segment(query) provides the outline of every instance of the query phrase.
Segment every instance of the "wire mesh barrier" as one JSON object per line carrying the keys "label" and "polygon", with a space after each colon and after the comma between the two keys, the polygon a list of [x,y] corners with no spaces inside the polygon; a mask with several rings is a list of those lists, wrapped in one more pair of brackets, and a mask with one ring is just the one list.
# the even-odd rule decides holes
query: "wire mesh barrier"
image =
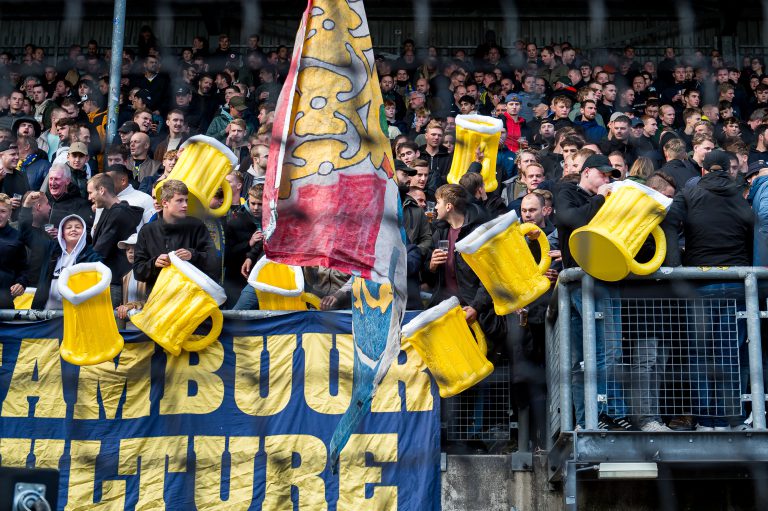
{"label": "wire mesh barrier", "polygon": [[508,363],[495,365],[495,371],[479,384],[454,397],[443,400],[441,404],[447,428],[447,440],[452,441],[466,441],[477,440],[487,442],[506,441],[510,439],[511,416],[510,367]]}
{"label": "wire mesh barrier", "polygon": [[598,301],[596,306],[606,320],[597,322],[597,328],[603,328],[605,333],[605,364],[598,364],[598,371],[602,368],[606,383],[606,395],[598,395],[598,400],[606,403],[608,416],[675,416],[684,415],[725,417],[741,415],[741,368],[739,353],[740,339],[746,339],[744,328],[737,324],[737,301],[733,299],[704,298],[692,299],[621,298]]}

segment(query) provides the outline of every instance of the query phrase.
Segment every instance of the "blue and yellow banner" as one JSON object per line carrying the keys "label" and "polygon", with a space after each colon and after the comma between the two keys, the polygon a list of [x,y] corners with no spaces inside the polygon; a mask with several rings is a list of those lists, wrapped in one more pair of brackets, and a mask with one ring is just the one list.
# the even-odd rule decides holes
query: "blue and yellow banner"
{"label": "blue and yellow banner", "polygon": [[226,321],[220,339],[201,352],[172,357],[139,332],[123,332],[126,347],[117,359],[94,366],[78,367],[63,361],[59,354],[62,320],[33,323],[0,323],[0,466],[51,468],[61,471],[58,509],[70,511],[163,509],[176,510],[436,510],[440,509],[439,435],[439,400],[435,386],[418,354],[406,345],[379,386],[370,411],[340,454],[338,475],[331,472],[328,445],[339,420],[350,404],[354,361],[350,314],[303,312],[250,321]]}

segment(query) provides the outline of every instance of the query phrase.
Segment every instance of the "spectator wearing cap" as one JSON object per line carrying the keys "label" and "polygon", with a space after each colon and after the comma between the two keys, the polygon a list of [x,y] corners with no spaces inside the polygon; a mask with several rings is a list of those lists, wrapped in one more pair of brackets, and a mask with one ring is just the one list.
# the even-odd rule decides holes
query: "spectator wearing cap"
{"label": "spectator wearing cap", "polygon": [[87,184],[88,197],[92,204],[101,211],[92,231],[93,249],[103,257],[104,264],[109,267],[112,273],[111,294],[114,309],[121,303],[122,293],[122,276],[129,271],[130,267],[124,252],[119,249],[117,245],[120,240],[128,238],[131,234],[136,233],[142,222],[143,210],[119,199],[116,194],[113,180],[108,174],[98,174],[89,180]]}
{"label": "spectator wearing cap", "polygon": [[[121,304],[116,308],[116,313],[119,320],[124,321],[131,315],[142,309],[148,296],[146,283],[137,281],[132,268],[129,272],[122,276],[122,299]],[[137,242],[138,234],[134,232],[128,238],[117,243],[118,248],[125,251],[125,256],[129,264],[132,266],[135,258],[135,249]],[[125,329],[136,329],[130,322],[126,322]]]}
{"label": "spectator wearing cap", "polygon": [[66,157],[66,165],[69,169],[72,176],[72,181],[77,187],[82,197],[87,199],[87,192],[86,188],[87,182],[91,175],[90,169],[86,167],[89,158],[87,145],[82,142],[74,142],[69,146],[69,150]]}
{"label": "spectator wearing cap", "polygon": [[16,169],[19,159],[19,155],[18,148],[14,140],[9,139],[0,142],[0,192],[5,193],[9,198],[9,205],[11,209],[11,218],[14,222],[18,219],[19,211],[21,207],[21,199],[24,193],[30,189],[28,179],[21,172]]}
{"label": "spectator wearing cap", "polygon": [[246,137],[255,131],[257,126],[257,121],[246,105],[245,99],[241,96],[233,96],[230,100],[229,104],[222,106],[219,114],[213,119],[208,128],[206,134],[224,143],[227,141],[230,122],[236,119],[242,119],[246,125]]}
{"label": "spectator wearing cap", "polygon": [[[690,181],[675,197],[662,226],[665,232],[667,243],[666,266],[721,267],[752,265],[755,217],[739,185],[730,176],[730,158],[725,151],[713,150],[703,160],[702,177],[695,182]],[[691,354],[692,367],[701,367],[704,349],[709,353],[706,370],[700,370],[691,377],[692,400],[696,404],[697,430],[728,430],[730,418],[725,416],[723,398],[714,390],[715,380],[727,370],[724,366],[734,363],[725,353],[733,341],[722,336],[720,322],[711,324],[713,331],[706,333],[693,331],[692,341],[699,343]],[[736,298],[738,310],[744,310],[743,298],[744,294],[743,283],[720,283],[700,286],[695,289],[695,298]],[[739,325],[738,343],[740,347],[746,339],[746,329]],[[685,240],[685,251],[681,254],[678,237],[682,233]]]}
{"label": "spectator wearing cap", "polygon": [[128,148],[132,135],[141,131],[138,124],[133,121],[127,121],[121,125],[118,130],[119,141],[118,145],[123,145]]}
{"label": "spectator wearing cap", "polygon": [[186,122],[185,115],[183,111],[179,109],[173,109],[166,115],[166,124],[168,128],[168,136],[161,141],[154,150],[154,155],[153,159],[158,162],[162,162],[165,154],[168,150],[177,150],[188,136],[188,128]]}
{"label": "spectator wearing cap", "polygon": [[[155,212],[153,199],[150,195],[135,189],[132,184],[132,172],[126,165],[116,164],[117,165],[108,166],[106,170],[108,175],[112,178],[116,195],[119,200],[140,208],[144,211],[143,216],[144,223],[148,223]],[[96,208],[96,214],[95,221],[97,224],[100,216],[100,210]]]}
{"label": "spectator wearing cap", "polygon": [[751,204],[755,219],[754,234],[753,265],[758,266],[768,266],[768,161],[764,160],[758,160],[751,163],[745,176],[747,183],[749,183],[749,189],[747,200]]}
{"label": "spectator wearing cap", "polygon": [[14,121],[11,131],[12,131],[14,137],[25,136],[33,136],[36,138],[40,136],[42,132],[42,129],[40,123],[32,117],[22,117]]}
{"label": "spectator wearing cap", "polygon": [[431,231],[429,222],[423,210],[410,195],[408,195],[411,177],[416,176],[417,170],[409,166],[401,160],[395,160],[395,172],[398,185],[403,206],[403,216],[404,226],[408,242],[417,246],[422,258],[426,258],[431,248]]}
{"label": "spectator wearing cap", "polygon": [[506,132],[505,146],[511,151],[517,153],[520,149],[518,140],[522,137],[530,138],[530,133],[525,119],[520,115],[520,111],[522,104],[521,96],[515,93],[511,93],[506,98],[506,110],[502,118]]}
{"label": "spectator wearing cap", "polygon": [[151,113],[151,108],[153,104],[153,99],[151,94],[148,90],[140,88],[134,92],[130,99],[134,111],[145,110],[149,110]]}
{"label": "spectator wearing cap", "polygon": [[51,164],[47,159],[47,154],[43,151],[39,150],[36,139],[31,136],[19,136],[17,142],[19,157],[19,161],[17,168],[27,179],[31,190],[40,190],[44,182]]}
{"label": "spectator wearing cap", "polygon": [[132,120],[138,125],[139,129],[142,133],[145,133],[151,137],[157,137],[157,127],[154,123],[153,113],[146,109],[139,109],[134,112]]}
{"label": "spectator wearing cap", "polygon": [[161,163],[154,160],[149,157],[150,144],[151,144],[150,138],[145,132],[140,132],[132,134],[129,144],[129,148],[131,155],[127,167],[133,171],[133,176],[136,181],[141,182],[145,177],[155,175],[161,164]]}
{"label": "spectator wearing cap", "polygon": [[[579,266],[570,254],[569,240],[573,231],[588,224],[602,207],[610,190],[610,178],[620,179],[620,172],[613,168],[608,157],[600,154],[593,154],[585,160],[577,183],[563,181],[556,192],[557,215],[555,221],[559,235],[559,242],[564,269]],[[629,422],[621,420],[627,415],[619,389],[606,390],[606,368],[611,368],[615,364],[616,350],[607,344],[603,330],[599,329],[596,342],[598,365],[598,373],[597,390],[598,394],[608,394],[608,398],[614,405],[617,422],[624,424]],[[583,383],[580,365],[583,357],[580,325],[573,328],[571,341],[572,349],[574,404],[578,424],[584,425],[584,406]],[[595,290],[598,300],[617,297],[616,289],[598,280],[595,284]],[[582,318],[582,306],[580,297],[572,296],[572,317],[577,321]],[[611,323],[613,328],[620,324],[620,319],[610,312],[605,315],[606,331]],[[607,417],[604,403],[598,402],[601,423],[610,424],[614,419]]]}

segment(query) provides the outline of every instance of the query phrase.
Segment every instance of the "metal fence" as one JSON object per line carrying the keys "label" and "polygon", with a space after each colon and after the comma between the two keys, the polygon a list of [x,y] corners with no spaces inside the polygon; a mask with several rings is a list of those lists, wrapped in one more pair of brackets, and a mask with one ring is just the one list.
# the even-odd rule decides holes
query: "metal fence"
{"label": "metal fence", "polygon": [[[601,293],[594,280],[580,269],[569,270],[560,275],[557,290],[557,306],[550,307],[547,334],[547,367],[550,433],[553,440],[560,432],[574,431],[573,395],[583,376],[585,429],[597,430],[599,409],[613,416],[671,416],[728,417],[742,415],[746,403],[750,403],[755,429],[765,430],[765,399],[760,320],[768,317],[768,311],[760,311],[758,281],[768,281],[768,269],[748,268],[665,268],[649,277],[632,279],[648,283],[640,297],[620,296],[620,292]],[[581,314],[571,307],[575,293],[581,300]],[[579,337],[574,328],[580,328],[582,344],[572,342]],[[671,288],[685,296],[672,296]],[[720,287],[712,292],[712,283]]]}
{"label": "metal fence", "polygon": [[475,386],[454,397],[442,400],[441,405],[446,420],[447,436],[448,441],[469,441],[476,440],[485,442],[510,441],[511,418],[512,412],[510,386],[510,368],[507,363],[496,365],[494,372],[481,382]]}

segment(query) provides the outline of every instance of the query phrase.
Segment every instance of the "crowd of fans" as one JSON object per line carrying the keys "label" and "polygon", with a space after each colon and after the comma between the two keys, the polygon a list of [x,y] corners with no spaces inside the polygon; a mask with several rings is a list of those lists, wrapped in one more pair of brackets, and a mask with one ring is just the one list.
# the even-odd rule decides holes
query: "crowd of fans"
{"label": "crowd of fans", "polygon": [[[403,206],[408,245],[409,309],[421,309],[457,295],[470,322],[479,321],[491,342],[537,367],[543,367],[545,296],[510,319],[495,315],[491,298],[474,272],[454,250],[454,245],[481,224],[510,210],[540,227],[550,241],[553,264],[546,275],[554,284],[561,269],[577,266],[567,249],[570,232],[588,223],[605,201],[612,180],[634,179],[675,200],[665,221],[669,265],[722,266],[765,264],[768,215],[768,77],[759,58],[745,59],[741,66],[723,61],[717,50],[681,58],[669,47],[660,61],[637,61],[632,46],[593,63],[567,42],[541,47],[520,40],[509,53],[494,43],[440,57],[434,47],[419,53],[409,39],[397,59],[375,58]],[[140,308],[172,250],[224,285],[228,295],[227,308],[257,309],[256,296],[245,280],[262,253],[261,205],[274,110],[291,58],[286,47],[265,53],[254,34],[245,48],[234,49],[227,34],[218,37],[218,47],[209,52],[205,38],[197,37],[179,56],[164,54],[149,26],[142,28],[136,49],[123,53],[118,136],[107,141],[108,54],[94,41],[72,46],[66,59],[50,62],[43,50],[29,44],[22,55],[0,54],[0,308],[12,308],[12,299],[35,287],[34,308],[58,308],[62,304],[54,283],[63,268],[84,261],[103,261],[112,271],[112,300],[121,320]],[[227,177],[234,194],[226,217],[197,219],[187,215],[187,186],[167,177],[177,161],[181,144],[194,134],[208,134],[231,148],[239,162]],[[486,154],[479,148],[473,151],[476,161],[457,185],[446,183],[456,143],[455,120],[459,114],[490,115],[504,122],[496,164],[497,190],[488,192],[478,170]],[[306,268],[307,289],[322,298],[322,309],[342,308],[349,304],[349,276],[326,268]],[[613,418],[602,412],[601,428],[667,430],[658,413]],[[697,424],[704,429],[726,425],[716,411],[703,410]],[[579,366],[580,337],[574,341],[575,367]],[[575,390],[577,418],[583,425],[583,410]],[[542,386],[540,379],[526,379],[526,385]],[[575,318],[580,319],[581,303],[574,303]],[[222,193],[209,206],[221,206]]]}

